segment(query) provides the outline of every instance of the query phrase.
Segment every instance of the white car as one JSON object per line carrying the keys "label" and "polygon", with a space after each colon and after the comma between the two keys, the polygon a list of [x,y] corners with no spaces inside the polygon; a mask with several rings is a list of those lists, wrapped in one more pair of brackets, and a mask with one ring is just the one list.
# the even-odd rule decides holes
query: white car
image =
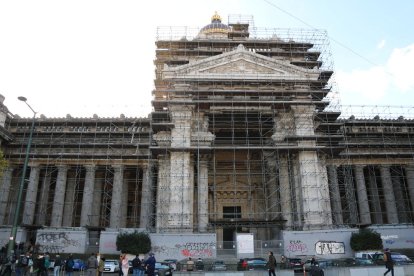
{"label": "white car", "polygon": [[104,265],[104,272],[119,272],[120,268],[119,267],[119,262],[120,261],[116,260],[108,259],[110,260],[105,260]]}

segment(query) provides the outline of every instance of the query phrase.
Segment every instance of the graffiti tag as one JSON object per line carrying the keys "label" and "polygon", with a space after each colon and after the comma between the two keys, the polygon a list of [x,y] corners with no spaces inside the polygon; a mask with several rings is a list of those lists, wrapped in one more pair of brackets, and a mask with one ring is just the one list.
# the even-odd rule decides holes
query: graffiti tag
{"label": "graffiti tag", "polygon": [[345,247],[343,242],[329,241],[319,241],[315,244],[315,248],[316,254],[320,255],[333,254],[345,254]]}
{"label": "graffiti tag", "polygon": [[290,240],[288,245],[287,246],[286,250],[289,252],[299,252],[301,253],[308,252],[307,245],[300,240]]}

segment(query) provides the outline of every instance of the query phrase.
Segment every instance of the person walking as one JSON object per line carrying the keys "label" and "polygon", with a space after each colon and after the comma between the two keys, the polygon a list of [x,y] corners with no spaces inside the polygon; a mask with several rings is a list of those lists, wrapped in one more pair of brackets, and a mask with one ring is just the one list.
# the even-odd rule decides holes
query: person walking
{"label": "person walking", "polygon": [[104,269],[105,265],[105,258],[101,255],[99,259],[98,266],[98,274],[99,276],[103,276]]}
{"label": "person walking", "polygon": [[187,271],[193,271],[194,269],[194,262],[190,256],[186,263],[187,265]]}
{"label": "person walking", "polygon": [[126,254],[123,254],[122,257],[121,265],[122,269],[122,272],[124,276],[127,276],[128,275],[129,265],[128,260]]}
{"label": "person walking", "polygon": [[147,271],[147,275],[150,276],[154,276],[155,274],[155,265],[156,261],[155,257],[153,253],[151,253],[150,252],[149,257],[145,262],[145,266]]}
{"label": "person walking", "polygon": [[384,276],[390,272],[391,272],[391,276],[394,276],[394,263],[392,259],[391,253],[388,247],[384,251],[384,256],[385,266],[387,270],[384,274]]}
{"label": "person walking", "polygon": [[269,255],[267,264],[268,266],[268,275],[271,276],[271,275],[276,276],[275,272],[276,264],[276,260],[274,256],[272,251],[269,251],[268,255]]}
{"label": "person walking", "polygon": [[96,276],[96,270],[98,267],[98,263],[97,259],[95,255],[95,253],[91,253],[91,254],[87,261],[87,276]]}
{"label": "person walking", "polygon": [[139,255],[135,255],[137,256],[132,260],[133,276],[141,276],[145,275],[143,273],[141,260],[139,259]]}
{"label": "person walking", "polygon": [[60,255],[58,253],[55,258],[54,266],[53,271],[54,269],[54,276],[59,276],[62,264],[62,260]]}
{"label": "person walking", "polygon": [[73,256],[71,253],[66,261],[65,267],[66,275],[67,276],[72,276],[73,274],[74,269],[73,268],[74,265]]}

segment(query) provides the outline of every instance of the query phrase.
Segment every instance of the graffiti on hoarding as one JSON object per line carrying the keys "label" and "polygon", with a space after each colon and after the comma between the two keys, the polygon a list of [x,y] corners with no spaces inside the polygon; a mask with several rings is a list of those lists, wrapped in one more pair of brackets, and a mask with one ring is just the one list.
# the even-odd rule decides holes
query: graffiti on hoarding
{"label": "graffiti on hoarding", "polygon": [[300,240],[290,240],[288,245],[287,246],[286,250],[289,252],[301,253],[305,253],[308,252],[307,245],[303,242]]}
{"label": "graffiti on hoarding", "polygon": [[[45,233],[39,233],[37,236],[37,242],[42,246],[59,246],[66,247],[71,246],[76,247],[80,246],[79,240],[71,239],[67,233],[63,232],[47,232]],[[50,245],[50,244],[54,244],[55,245]]]}
{"label": "graffiti on hoarding", "polygon": [[187,243],[180,244],[176,244],[175,246],[180,252],[183,256],[188,257],[212,257],[215,249],[216,244],[212,242],[207,242],[203,243],[203,242],[198,243],[194,242],[185,242]]}
{"label": "graffiti on hoarding", "polygon": [[345,254],[345,247],[343,242],[329,241],[319,241],[315,244],[315,248],[316,254],[320,255],[333,254]]}
{"label": "graffiti on hoarding", "polygon": [[54,245],[49,245],[45,244],[43,245],[39,245],[39,249],[38,247],[39,252],[59,253],[63,253],[65,248],[64,246]]}
{"label": "graffiti on hoarding", "polygon": [[214,257],[215,248],[216,244],[213,242],[199,243],[189,242],[184,243],[179,243],[172,247],[164,246],[166,245],[160,246],[153,246],[154,253],[168,256],[172,256],[178,253],[183,257],[198,257],[203,258],[210,257]]}

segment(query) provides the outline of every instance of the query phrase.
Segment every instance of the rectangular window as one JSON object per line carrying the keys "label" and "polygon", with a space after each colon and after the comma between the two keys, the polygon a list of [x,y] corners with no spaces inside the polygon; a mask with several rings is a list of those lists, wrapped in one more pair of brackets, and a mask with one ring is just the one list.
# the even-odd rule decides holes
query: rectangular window
{"label": "rectangular window", "polygon": [[239,219],[242,217],[241,214],[241,206],[227,206],[223,207],[223,218],[226,219]]}

